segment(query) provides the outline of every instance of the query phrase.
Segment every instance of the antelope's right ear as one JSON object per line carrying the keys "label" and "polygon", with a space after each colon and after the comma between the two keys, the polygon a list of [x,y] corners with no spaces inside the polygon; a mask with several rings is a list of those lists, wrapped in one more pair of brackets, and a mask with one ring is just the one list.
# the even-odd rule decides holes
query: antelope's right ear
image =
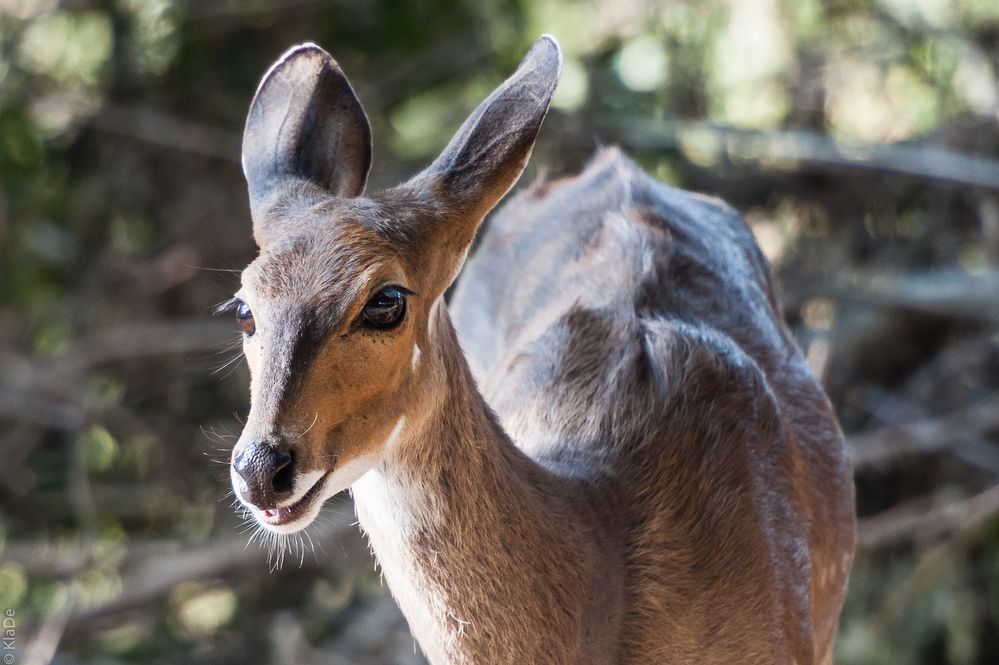
{"label": "antelope's right ear", "polygon": [[290,183],[307,181],[336,196],[355,197],[363,193],[371,162],[371,135],[369,123],[361,105],[343,72],[330,54],[314,44],[307,43],[291,48],[272,65],[261,81],[247,116],[242,145],[242,167],[248,183],[255,236],[259,245],[266,235],[266,212],[282,188]]}
{"label": "antelope's right ear", "polygon": [[[559,78],[562,64],[562,53],[557,41],[549,35],[543,35],[524,57],[515,73],[496,89],[465,121],[437,159],[421,174],[439,181],[442,192],[456,208],[463,211],[468,221],[476,225],[516,182],[527,163]],[[460,235],[469,243],[475,228],[465,228]]]}

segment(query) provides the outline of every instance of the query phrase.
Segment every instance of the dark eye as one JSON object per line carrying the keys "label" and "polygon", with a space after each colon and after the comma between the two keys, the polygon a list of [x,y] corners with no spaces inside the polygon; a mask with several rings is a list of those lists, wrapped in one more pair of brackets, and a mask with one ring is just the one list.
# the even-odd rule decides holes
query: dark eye
{"label": "dark eye", "polygon": [[236,316],[238,324],[243,333],[251,337],[255,331],[255,321],[251,310],[247,304],[243,302],[238,302],[236,309]]}
{"label": "dark eye", "polygon": [[382,289],[371,298],[364,307],[363,314],[363,320],[373,327],[380,329],[388,329],[394,327],[400,323],[404,317],[406,306],[405,292],[401,287],[389,286]]}

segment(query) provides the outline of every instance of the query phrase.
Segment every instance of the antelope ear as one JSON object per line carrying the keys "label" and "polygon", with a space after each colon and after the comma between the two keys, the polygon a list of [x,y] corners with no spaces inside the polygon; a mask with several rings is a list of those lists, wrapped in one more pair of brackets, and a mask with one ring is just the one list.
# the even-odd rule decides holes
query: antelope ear
{"label": "antelope ear", "polygon": [[371,135],[369,123],[361,105],[342,70],[330,55],[315,44],[307,43],[290,49],[272,65],[261,81],[250,107],[243,135],[242,154],[243,170],[248,183],[255,235],[259,236],[267,208],[281,188],[289,183],[307,181],[336,196],[355,197],[363,193],[371,162]]}
{"label": "antelope ear", "polygon": [[422,175],[438,180],[445,198],[477,223],[517,181],[527,163],[559,78],[562,62],[561,48],[553,37],[544,34],[533,46],[523,59],[515,73],[495,90],[465,121],[440,155]]}

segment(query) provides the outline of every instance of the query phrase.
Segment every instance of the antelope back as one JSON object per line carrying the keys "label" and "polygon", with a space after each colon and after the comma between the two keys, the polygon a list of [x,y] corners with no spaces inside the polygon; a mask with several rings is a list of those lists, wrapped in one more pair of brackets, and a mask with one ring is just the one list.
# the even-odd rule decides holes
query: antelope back
{"label": "antelope back", "polygon": [[[604,486],[611,477],[609,493],[624,497],[612,518],[641,555],[630,562],[640,570],[672,570],[668,584],[648,583],[638,595],[672,622],[702,611],[722,616],[726,606],[746,623],[730,657],[752,659],[741,650],[760,643],[752,617],[783,613],[789,626],[808,615],[813,621],[788,638],[792,655],[807,663],[815,654],[830,654],[853,552],[853,490],[842,437],[824,392],[809,372],[782,319],[771,272],[749,229],[732,209],[718,201],[666,186],[652,179],[616,149],[604,149],[578,177],[537,183],[496,212],[457,287],[451,308],[462,346],[490,404],[496,409],[507,432],[535,459],[557,460],[561,473]],[[691,636],[690,662],[696,662],[704,643]],[[710,530],[691,527],[702,520],[715,520]],[[770,593],[781,599],[775,606],[761,606]],[[635,636],[635,643],[656,642],[658,636]],[[508,279],[510,266],[517,266],[517,279]]]}

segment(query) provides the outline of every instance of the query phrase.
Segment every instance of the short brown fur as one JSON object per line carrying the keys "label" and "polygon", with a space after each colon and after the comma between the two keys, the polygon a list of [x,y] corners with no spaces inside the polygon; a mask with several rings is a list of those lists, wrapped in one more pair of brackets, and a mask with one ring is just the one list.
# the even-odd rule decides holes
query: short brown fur
{"label": "short brown fur", "polygon": [[[557,80],[560,55],[551,38],[536,44],[516,74],[479,108],[432,167],[404,185],[368,198],[330,190],[328,182],[362,183],[370,155],[363,152],[366,122],[359,109],[336,128],[349,148],[345,162],[315,174],[294,160],[301,135],[271,150],[255,139],[245,160],[266,162],[248,170],[261,255],[245,272],[241,296],[253,310],[258,328],[245,347],[252,372],[251,413],[233,458],[257,442],[293,452],[297,483],[311,472],[324,496],[351,485],[360,522],[417,639],[432,663],[829,663],[852,557],[854,524],[852,484],[836,419],[782,320],[771,271],[744,222],[725,204],[658,184],[615,149],[601,151],[581,175],[530,187],[496,213],[449,306],[441,297],[460,267],[480,220],[520,176]],[[275,100],[283,76],[350,91],[334,62],[308,45],[286,55],[265,79],[257,96]],[[405,318],[392,330],[365,329],[360,313],[373,293],[390,282],[410,290]],[[246,131],[270,136],[268,113],[255,103]]]}

